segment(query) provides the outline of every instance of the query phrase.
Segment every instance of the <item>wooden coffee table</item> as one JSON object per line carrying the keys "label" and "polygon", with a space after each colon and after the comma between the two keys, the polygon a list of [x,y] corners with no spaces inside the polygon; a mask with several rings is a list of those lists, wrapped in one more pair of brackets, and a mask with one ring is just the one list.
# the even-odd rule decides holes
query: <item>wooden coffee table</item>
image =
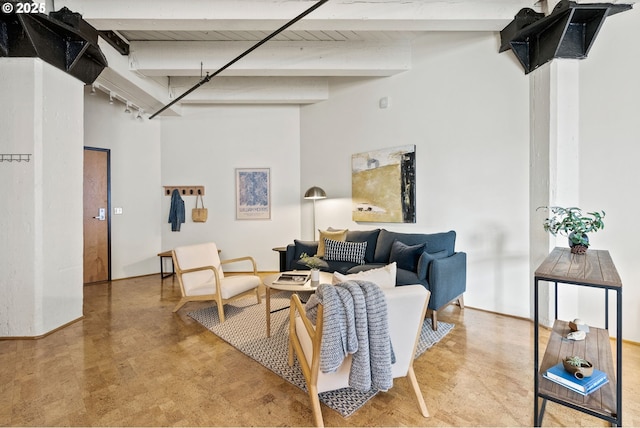
{"label": "wooden coffee table", "polygon": [[301,271],[295,272],[291,271],[289,272],[282,272],[275,274],[268,275],[263,278],[263,282],[266,290],[266,323],[267,337],[270,337],[271,329],[271,313],[279,311],[288,308],[284,308],[273,311],[271,311],[270,299],[271,289],[282,291],[289,291],[293,293],[304,292],[311,292],[315,291],[318,285],[324,283],[331,284],[332,278],[332,273],[326,272],[320,272],[319,282],[314,283],[310,280],[303,285],[279,284],[274,283],[282,273],[301,273],[305,274],[309,272]]}

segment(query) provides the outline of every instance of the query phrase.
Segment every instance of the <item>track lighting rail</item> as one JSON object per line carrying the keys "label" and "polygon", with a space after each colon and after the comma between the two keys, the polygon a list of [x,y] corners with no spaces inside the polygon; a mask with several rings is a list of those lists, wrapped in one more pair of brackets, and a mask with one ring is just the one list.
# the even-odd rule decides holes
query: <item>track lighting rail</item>
{"label": "track lighting rail", "polygon": [[125,105],[124,114],[130,114],[135,113],[134,117],[140,121],[142,121],[145,113],[144,109],[130,101],[130,100],[100,83],[92,83],[90,90],[89,95],[95,96],[98,90],[105,93],[109,96],[109,104],[114,104],[119,101]]}

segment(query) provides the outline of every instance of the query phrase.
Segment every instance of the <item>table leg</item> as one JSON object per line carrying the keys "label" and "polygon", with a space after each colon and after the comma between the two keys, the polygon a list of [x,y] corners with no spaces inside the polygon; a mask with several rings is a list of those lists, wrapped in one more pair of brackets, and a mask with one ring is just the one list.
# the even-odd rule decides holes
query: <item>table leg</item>
{"label": "table leg", "polygon": [[[164,255],[160,256],[161,275],[161,279],[164,279],[173,275],[175,275],[175,267],[173,263],[173,260],[171,256],[167,256]],[[164,269],[164,263],[163,263],[165,258],[169,258],[171,260],[172,268],[172,273],[170,274],[165,274]]]}
{"label": "table leg", "polygon": [[[543,399],[542,404],[540,408],[539,414],[535,416],[536,421],[535,424],[536,427],[540,427],[542,426],[542,422],[546,408],[547,398]],[[538,399],[536,396],[536,400]]]}
{"label": "table leg", "polygon": [[266,286],[266,325],[267,337],[270,337],[271,324],[270,323],[270,316],[271,312],[270,307],[270,294],[271,294],[269,286]]}

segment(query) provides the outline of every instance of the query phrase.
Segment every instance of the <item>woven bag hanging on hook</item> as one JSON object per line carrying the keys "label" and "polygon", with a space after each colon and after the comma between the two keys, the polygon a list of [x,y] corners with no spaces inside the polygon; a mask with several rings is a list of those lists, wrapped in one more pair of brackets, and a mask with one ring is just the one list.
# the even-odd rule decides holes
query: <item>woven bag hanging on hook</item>
{"label": "woven bag hanging on hook", "polygon": [[[196,207],[192,209],[192,218],[193,222],[206,222],[208,217],[208,209],[204,207],[204,203],[203,200],[202,195],[197,195],[196,200]],[[202,206],[201,208],[197,205],[199,200]]]}

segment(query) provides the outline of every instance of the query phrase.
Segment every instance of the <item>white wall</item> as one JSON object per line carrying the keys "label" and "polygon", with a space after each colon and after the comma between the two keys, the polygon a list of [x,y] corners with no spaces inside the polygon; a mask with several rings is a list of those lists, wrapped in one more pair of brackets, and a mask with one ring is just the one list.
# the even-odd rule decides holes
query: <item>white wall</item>
{"label": "white wall", "polygon": [[[389,78],[356,80],[339,78],[330,86],[330,100],[301,108],[301,128],[302,190],[315,184],[326,189],[329,199],[318,202],[317,227],[345,227],[359,229],[378,227],[407,232],[432,232],[456,230],[458,237],[456,248],[468,253],[468,277],[465,303],[470,306],[525,317],[529,317],[528,238],[528,150],[529,145],[528,80],[511,56],[497,53],[499,43],[498,34],[464,33],[434,33],[415,40],[412,70]],[[416,144],[417,167],[417,222],[413,224],[357,224],[351,221],[351,154],[407,144]],[[303,206],[303,237],[312,238],[310,203]],[[390,106],[386,109],[379,108],[378,102],[381,97],[388,97]]]}
{"label": "white wall", "polygon": [[[278,254],[271,249],[292,242],[300,233],[299,206],[301,198],[299,184],[299,107],[231,106],[203,109],[185,107],[181,118],[167,117],[141,121],[123,113],[125,106],[117,102],[110,106],[107,95],[100,92],[92,96],[86,91],[86,117],[85,146],[111,149],[111,184],[112,208],[123,207],[123,215],[112,215],[112,279],[156,273],[159,269],[158,252],[186,244],[214,240],[223,251],[223,259],[252,254],[256,259],[260,271],[278,270]],[[271,169],[272,211],[270,220],[242,221],[235,219],[235,168],[264,167]],[[209,220],[203,224],[191,222],[190,213],[195,204],[195,197],[184,197],[188,219],[179,232],[172,232],[167,222],[170,198],[163,195],[163,185],[191,185],[205,185],[205,205],[209,210]],[[248,266],[231,267],[245,271]]]}
{"label": "white wall", "polygon": [[[191,219],[191,209],[195,207],[195,196],[183,196],[187,220],[179,232],[172,232],[168,219],[171,197],[162,197],[162,208],[155,217],[162,227],[162,249],[171,249],[177,246],[210,241],[214,241],[222,251],[221,258],[226,259],[250,255],[256,259],[258,269],[264,271],[278,270],[278,254],[271,249],[291,243],[300,233],[300,153],[299,108],[295,106],[222,106],[206,108],[183,107],[183,116],[178,118],[162,117],[162,186],[205,185],[204,203],[208,210],[208,222],[195,224]],[[235,168],[270,168],[272,209],[270,220],[235,220]],[[249,265],[229,266],[229,270],[247,270]]]}
{"label": "white wall", "polygon": [[[160,131],[161,127],[159,119],[138,121],[133,114],[124,114],[125,105],[119,102],[110,105],[107,95],[99,91],[94,96],[85,90],[85,127],[84,146],[111,149],[111,236],[112,278],[117,279],[159,272],[159,261],[157,254],[161,247],[161,225],[157,220],[161,211],[162,193],[160,182],[161,154]],[[122,207],[123,215],[113,215],[114,207]]]}
{"label": "white wall", "polygon": [[4,103],[0,120],[0,153],[23,153],[32,155],[30,162],[0,162],[0,264],[0,336],[38,336],[79,318],[82,314],[82,199],[83,83],[38,59],[28,58],[0,58],[0,91]]}
{"label": "white wall", "polygon": [[[623,338],[640,343],[640,290],[637,286],[640,281],[640,266],[637,261],[637,245],[638,241],[637,220],[640,203],[638,198],[640,146],[640,80],[637,73],[640,68],[640,52],[636,44],[640,38],[640,6],[636,5],[632,10],[607,18],[587,59],[581,62],[580,75],[580,158],[581,204],[587,210],[606,210],[605,229],[589,237],[593,248],[608,249],[615,263],[623,283]],[[598,292],[599,299],[585,297],[581,304],[585,309],[585,317],[595,325],[602,324],[603,316],[602,292]],[[615,301],[613,293],[610,297],[611,322],[615,321]]]}
{"label": "white wall", "polygon": [[[257,258],[259,270],[277,270],[277,256],[270,248],[284,245],[296,238],[311,239],[312,203],[301,199],[305,189],[315,184],[325,189],[330,198],[318,202],[317,227],[384,228],[401,231],[432,232],[453,229],[458,232],[457,249],[469,254],[467,305],[529,318],[529,214],[535,207],[529,207],[529,80],[511,53],[498,54],[498,34],[448,33],[427,35],[415,42],[412,70],[389,78],[332,80],[330,100],[301,108],[281,106],[226,106],[204,109],[186,107],[184,117],[153,119],[146,129],[122,120],[124,106],[109,107],[103,98],[99,107],[87,98],[87,146],[112,147],[113,206],[123,206],[125,215],[113,218],[114,278],[158,272],[157,252],[177,245],[214,239],[224,251],[223,258],[251,254]],[[610,249],[624,282],[624,338],[640,342],[639,316],[640,296],[632,285],[640,281],[640,272],[634,260],[635,185],[640,181],[635,163],[639,142],[640,90],[636,75],[640,61],[634,41],[639,40],[639,9],[609,17],[587,59],[580,62],[580,203],[586,209],[606,209],[606,229],[592,237],[593,247]],[[357,224],[351,221],[351,154],[407,144],[417,145],[417,224]],[[240,167],[270,167],[272,183],[272,219],[263,221],[235,221],[234,169]],[[188,219],[181,232],[171,232],[167,220],[170,198],[162,195],[162,185],[190,185],[205,185],[209,222],[194,225],[188,216],[195,200],[185,197]],[[601,308],[601,298],[588,296],[581,301],[582,309]],[[387,96],[391,104],[386,110],[378,107],[379,98]]]}

